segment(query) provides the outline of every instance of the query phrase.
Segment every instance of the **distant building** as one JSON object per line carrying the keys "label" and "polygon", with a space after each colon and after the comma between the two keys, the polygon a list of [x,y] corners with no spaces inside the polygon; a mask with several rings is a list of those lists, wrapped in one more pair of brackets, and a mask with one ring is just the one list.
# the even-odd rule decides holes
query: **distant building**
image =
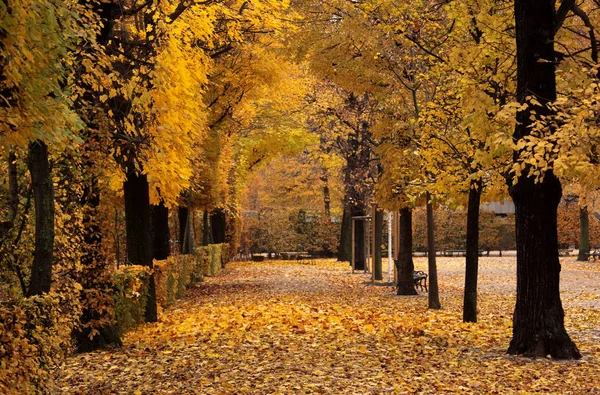
{"label": "distant building", "polygon": [[480,210],[484,211],[493,212],[498,215],[506,215],[515,213],[515,207],[514,203],[510,200],[505,200],[501,202],[491,202],[480,205]]}

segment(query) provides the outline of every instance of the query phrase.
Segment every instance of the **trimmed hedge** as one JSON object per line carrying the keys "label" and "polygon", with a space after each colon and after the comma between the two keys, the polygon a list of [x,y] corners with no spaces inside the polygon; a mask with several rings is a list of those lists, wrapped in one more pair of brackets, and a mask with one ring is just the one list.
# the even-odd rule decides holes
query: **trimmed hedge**
{"label": "trimmed hedge", "polygon": [[144,314],[147,301],[149,282],[151,278],[151,269],[145,266],[133,265],[127,265],[119,269],[116,273],[114,278],[115,294],[114,292],[116,328],[120,336],[130,329],[144,322]]}
{"label": "trimmed hedge", "polygon": [[[156,286],[157,303],[163,308],[172,305],[192,283],[203,281],[203,277],[217,275],[229,260],[229,251],[227,243],[200,247],[196,248],[195,253],[187,255],[176,255],[162,261],[154,261],[154,279]],[[141,266],[131,265],[124,267],[118,271],[115,277],[115,313],[117,329],[121,335],[128,330],[144,322],[144,314],[149,282],[152,277],[150,269]]]}

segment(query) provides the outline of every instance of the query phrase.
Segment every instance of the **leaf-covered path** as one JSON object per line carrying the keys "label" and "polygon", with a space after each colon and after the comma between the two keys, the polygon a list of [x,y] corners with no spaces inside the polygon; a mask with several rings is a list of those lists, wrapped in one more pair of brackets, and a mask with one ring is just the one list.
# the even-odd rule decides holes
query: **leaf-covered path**
{"label": "leaf-covered path", "polygon": [[[160,323],[145,325],[129,333],[122,349],[74,356],[56,372],[58,394],[128,394],[339,393],[438,393],[442,392],[505,393],[600,393],[600,264],[574,262],[572,257],[563,260],[563,293],[567,329],[585,355],[581,361],[559,362],[544,359],[535,361],[507,356],[504,352],[510,339],[512,309],[514,301],[514,257],[481,259],[480,321],[476,324],[461,324],[462,258],[440,259],[440,288],[443,311],[428,311],[426,293],[413,297],[394,297],[391,287],[370,285],[366,274],[351,274],[347,265],[324,259],[305,266],[294,262],[232,263],[224,273],[192,288],[183,300],[163,313]],[[420,257],[416,262],[417,269],[426,269],[426,262]]]}

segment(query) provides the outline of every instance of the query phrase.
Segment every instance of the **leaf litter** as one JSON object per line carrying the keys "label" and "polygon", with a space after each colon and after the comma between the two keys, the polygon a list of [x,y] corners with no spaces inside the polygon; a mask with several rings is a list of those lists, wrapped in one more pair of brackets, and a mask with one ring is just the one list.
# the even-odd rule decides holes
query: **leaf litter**
{"label": "leaf litter", "polygon": [[[480,259],[479,323],[462,324],[462,289],[464,281],[464,258],[442,258],[438,261],[442,310],[428,310],[426,292],[415,296],[395,296],[393,287],[371,286],[368,273],[351,274],[348,265],[330,260],[318,260],[309,265],[291,261],[241,262],[231,263],[223,273],[191,288],[175,306],[164,311],[158,323],[142,325],[126,335],[123,348],[72,356],[55,374],[57,392],[68,394],[234,394],[245,393],[269,394],[348,393],[360,394],[413,393],[544,393],[577,394],[600,393],[600,295],[599,264],[574,262],[574,258],[563,258],[562,288],[567,330],[585,356],[579,361],[532,360],[504,354],[511,337],[511,320],[515,297],[515,257],[492,257]],[[427,270],[425,258],[416,258],[416,269]]]}

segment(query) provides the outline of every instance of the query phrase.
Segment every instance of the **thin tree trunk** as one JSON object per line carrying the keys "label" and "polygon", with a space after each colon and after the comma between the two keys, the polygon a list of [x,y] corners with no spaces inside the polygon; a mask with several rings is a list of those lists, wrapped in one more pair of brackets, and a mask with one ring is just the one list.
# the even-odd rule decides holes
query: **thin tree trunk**
{"label": "thin tree trunk", "polygon": [[374,229],[374,243],[373,260],[373,264],[374,276],[375,280],[383,280],[382,263],[382,254],[383,232],[383,219],[384,214],[382,210],[375,209],[375,217],[373,221]]}
{"label": "thin tree trunk", "polygon": [[[128,263],[145,266],[151,268],[153,267],[153,249],[151,211],[149,197],[149,189],[147,176],[130,171],[124,183],[124,191],[127,247]],[[146,305],[145,318],[146,322],[157,322],[157,312],[156,291],[153,274],[149,282],[148,296]]]}
{"label": "thin tree trunk", "polygon": [[321,177],[321,179],[323,183],[323,198],[324,210],[324,214],[328,222],[329,221],[331,220],[331,211],[330,207],[331,201],[330,192],[327,175],[326,174]]}
{"label": "thin tree trunk", "polygon": [[478,180],[471,183],[469,194],[467,212],[466,258],[465,282],[463,310],[463,322],[477,322],[477,287],[479,248],[479,211],[482,185],[482,181]]}
{"label": "thin tree trunk", "polygon": [[29,143],[29,170],[31,175],[35,212],[35,247],[28,292],[28,296],[39,295],[50,291],[52,278],[52,268],[54,241],[54,193],[49,160],[48,146],[43,142],[39,140]]}
{"label": "thin tree trunk", "polygon": [[[559,288],[561,269],[558,254],[557,225],[557,209],[562,193],[560,182],[551,170],[546,172],[542,181],[537,183],[528,176],[526,168],[515,185],[509,178],[509,192],[515,204],[517,255],[517,297],[513,321],[513,337],[507,352],[511,354],[521,354],[532,357],[544,357],[548,355],[560,359],[580,358],[580,353],[564,329],[564,317]],[[553,114],[548,104],[556,99],[554,36],[556,14],[554,0],[515,0],[516,39],[517,45],[517,99],[524,104],[529,96],[534,96],[540,104],[532,104],[518,114],[513,140],[518,141],[530,134],[533,121]],[[518,162],[518,152],[513,159]]]}
{"label": "thin tree trunk", "polygon": [[587,261],[590,250],[589,237],[589,216],[587,206],[583,206],[585,207],[580,207],[580,223],[579,246],[578,261]]}
{"label": "thin tree trunk", "polygon": [[157,260],[166,260],[170,255],[170,243],[169,214],[168,208],[165,206],[164,202],[161,201],[159,205],[151,205],[152,223],[153,249],[153,257]]}
{"label": "thin tree trunk", "polygon": [[19,198],[18,177],[17,166],[16,162],[17,160],[15,152],[11,150],[8,156],[8,173],[9,195],[8,208],[9,212],[8,216],[8,220],[12,226],[17,214],[18,208]]}
{"label": "thin tree trunk", "polygon": [[409,208],[402,208],[400,211],[400,227],[399,244],[398,259],[396,262],[398,275],[397,294],[400,295],[417,295],[413,278],[414,264],[412,254],[412,246],[413,242],[412,235],[412,210]]}
{"label": "thin tree trunk", "polygon": [[434,234],[434,216],[430,193],[426,191],[427,208],[427,234],[428,256],[429,285],[428,296],[428,305],[430,309],[440,309],[441,305],[439,299],[439,293],[437,273],[436,254]]}

